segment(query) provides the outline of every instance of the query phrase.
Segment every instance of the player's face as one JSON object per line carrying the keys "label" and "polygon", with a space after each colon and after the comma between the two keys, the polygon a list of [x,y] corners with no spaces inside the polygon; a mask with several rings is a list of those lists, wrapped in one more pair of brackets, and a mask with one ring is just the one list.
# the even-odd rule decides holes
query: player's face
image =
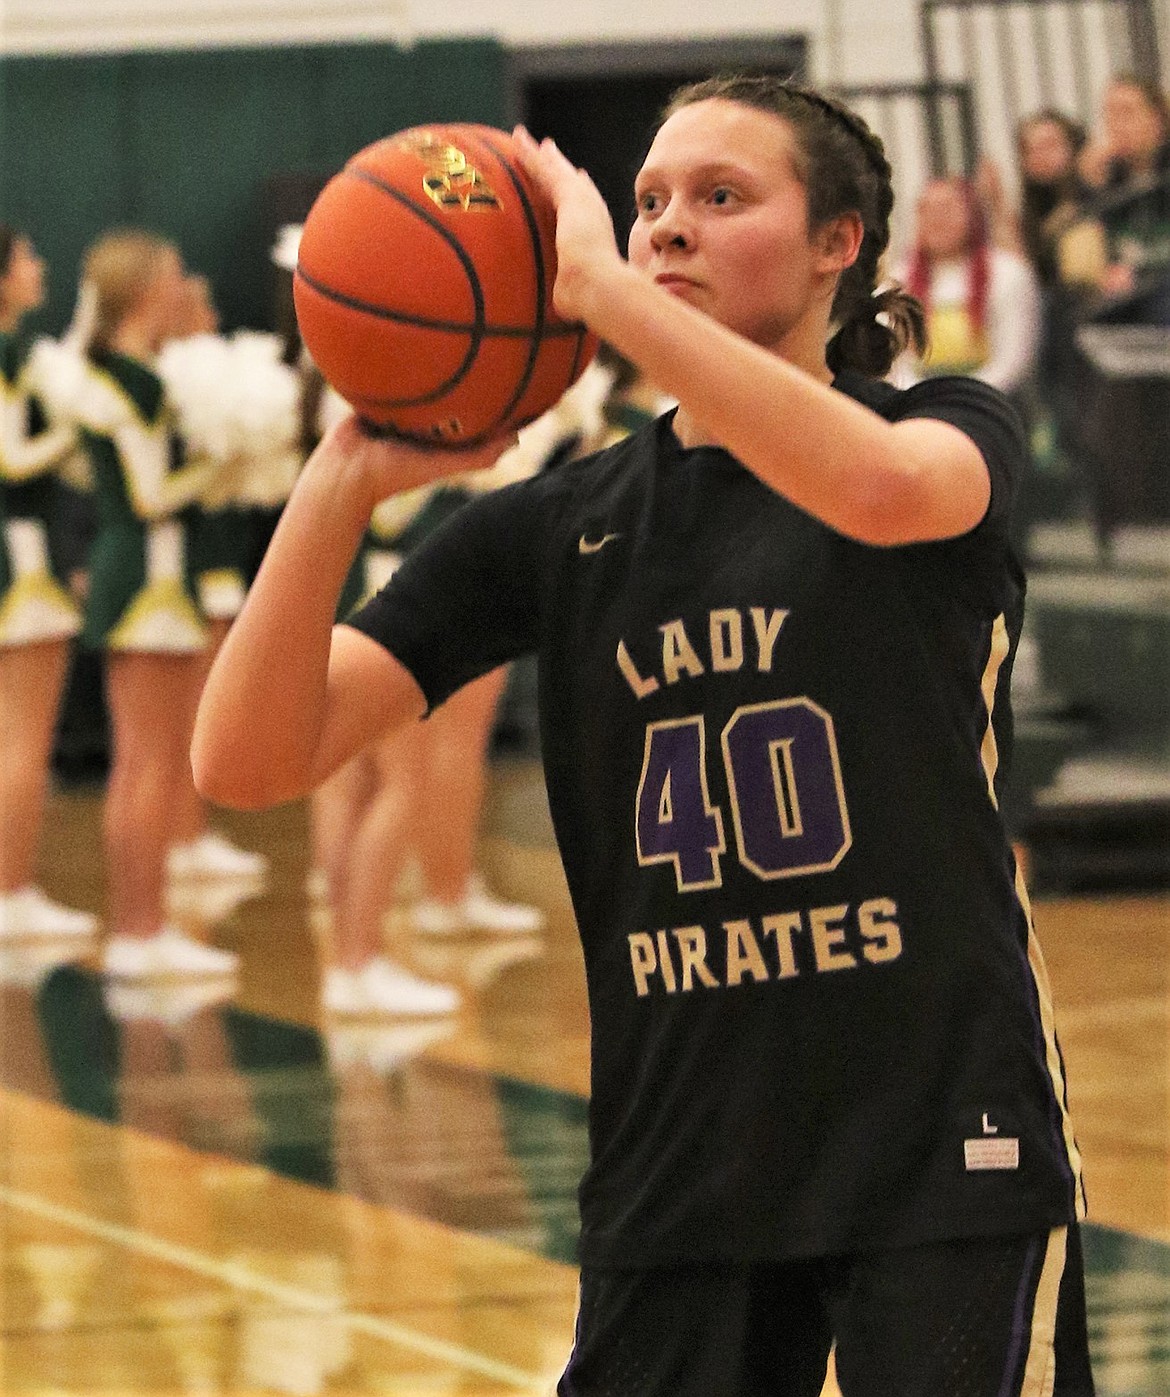
{"label": "player's face", "polygon": [[827,272],[818,240],[809,234],[806,190],[795,172],[795,136],[784,119],[728,99],[708,99],[680,109],[660,127],[635,183],[637,216],[629,238],[629,261],[670,292],[753,341],[778,352],[818,299],[831,294],[839,267]]}
{"label": "player's face", "polygon": [[6,321],[14,322],[43,303],[45,294],[44,274],[45,264],[27,237],[19,236],[13,241],[7,268],[0,278],[0,313]]}

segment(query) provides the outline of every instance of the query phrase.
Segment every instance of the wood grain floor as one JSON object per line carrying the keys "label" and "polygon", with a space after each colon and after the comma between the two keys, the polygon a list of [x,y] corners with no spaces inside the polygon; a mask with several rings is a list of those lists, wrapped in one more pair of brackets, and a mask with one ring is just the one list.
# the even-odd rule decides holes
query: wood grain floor
{"label": "wood grain floor", "polygon": [[[412,943],[392,923],[387,932],[421,971],[462,983],[467,1007],[438,1029],[323,1024],[317,998],[322,933],[305,897],[307,816],[300,805],[216,822],[273,863],[262,897],[174,896],[174,913],[194,930],[242,953],[242,976],[230,1001],[114,997],[92,972],[92,957],[3,954],[0,990],[0,1388],[3,1392],[392,1393],[404,1397],[549,1392],[569,1348],[575,1304],[573,1187],[583,1158],[589,1036],[581,961],[537,768],[519,760],[494,767],[481,862],[499,892],[543,906],[549,923],[541,938]],[[1170,1389],[1170,897],[1041,899],[1034,910],[1049,967],[1091,1201],[1090,1296],[1102,1397],[1157,1397]],[[103,896],[98,791],[56,794],[49,813],[42,881],[55,896],[100,911]]]}

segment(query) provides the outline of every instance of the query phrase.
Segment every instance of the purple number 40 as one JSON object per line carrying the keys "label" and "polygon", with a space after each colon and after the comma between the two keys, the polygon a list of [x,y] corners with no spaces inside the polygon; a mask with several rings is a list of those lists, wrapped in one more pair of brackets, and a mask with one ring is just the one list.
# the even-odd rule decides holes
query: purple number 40
{"label": "purple number 40", "polygon": [[[723,729],[721,743],[739,861],[760,879],[770,880],[824,871],[837,866],[852,840],[833,723],[830,715],[808,698],[792,698],[739,707]],[[722,811],[710,799],[707,771],[705,720],[699,715],[649,724],[636,803],[636,841],[639,864],[672,863],[680,892],[721,886],[720,856],[726,851]]]}

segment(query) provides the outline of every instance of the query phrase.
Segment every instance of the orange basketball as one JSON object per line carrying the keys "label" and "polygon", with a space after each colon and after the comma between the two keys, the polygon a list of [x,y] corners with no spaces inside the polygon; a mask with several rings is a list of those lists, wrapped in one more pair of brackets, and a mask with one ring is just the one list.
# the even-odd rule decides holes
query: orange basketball
{"label": "orange basketball", "polygon": [[304,224],[294,281],[297,318],[306,347],[325,378],[365,421],[422,442],[466,447],[529,422],[548,409],[579,376],[597,350],[596,338],[582,325],[563,321],[551,306],[556,266],[554,210],[513,159],[509,136],[490,127],[472,124],[442,124],[409,129],[365,147],[323,188]]}

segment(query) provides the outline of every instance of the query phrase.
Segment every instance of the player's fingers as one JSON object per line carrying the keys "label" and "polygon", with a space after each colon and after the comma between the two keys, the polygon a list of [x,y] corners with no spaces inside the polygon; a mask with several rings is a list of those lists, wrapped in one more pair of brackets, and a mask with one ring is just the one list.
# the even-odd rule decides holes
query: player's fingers
{"label": "player's fingers", "polygon": [[513,132],[513,140],[519,161],[527,173],[540,184],[555,202],[566,186],[566,182],[578,174],[577,168],[566,158],[552,139],[547,137],[538,143],[525,127],[517,126]]}

